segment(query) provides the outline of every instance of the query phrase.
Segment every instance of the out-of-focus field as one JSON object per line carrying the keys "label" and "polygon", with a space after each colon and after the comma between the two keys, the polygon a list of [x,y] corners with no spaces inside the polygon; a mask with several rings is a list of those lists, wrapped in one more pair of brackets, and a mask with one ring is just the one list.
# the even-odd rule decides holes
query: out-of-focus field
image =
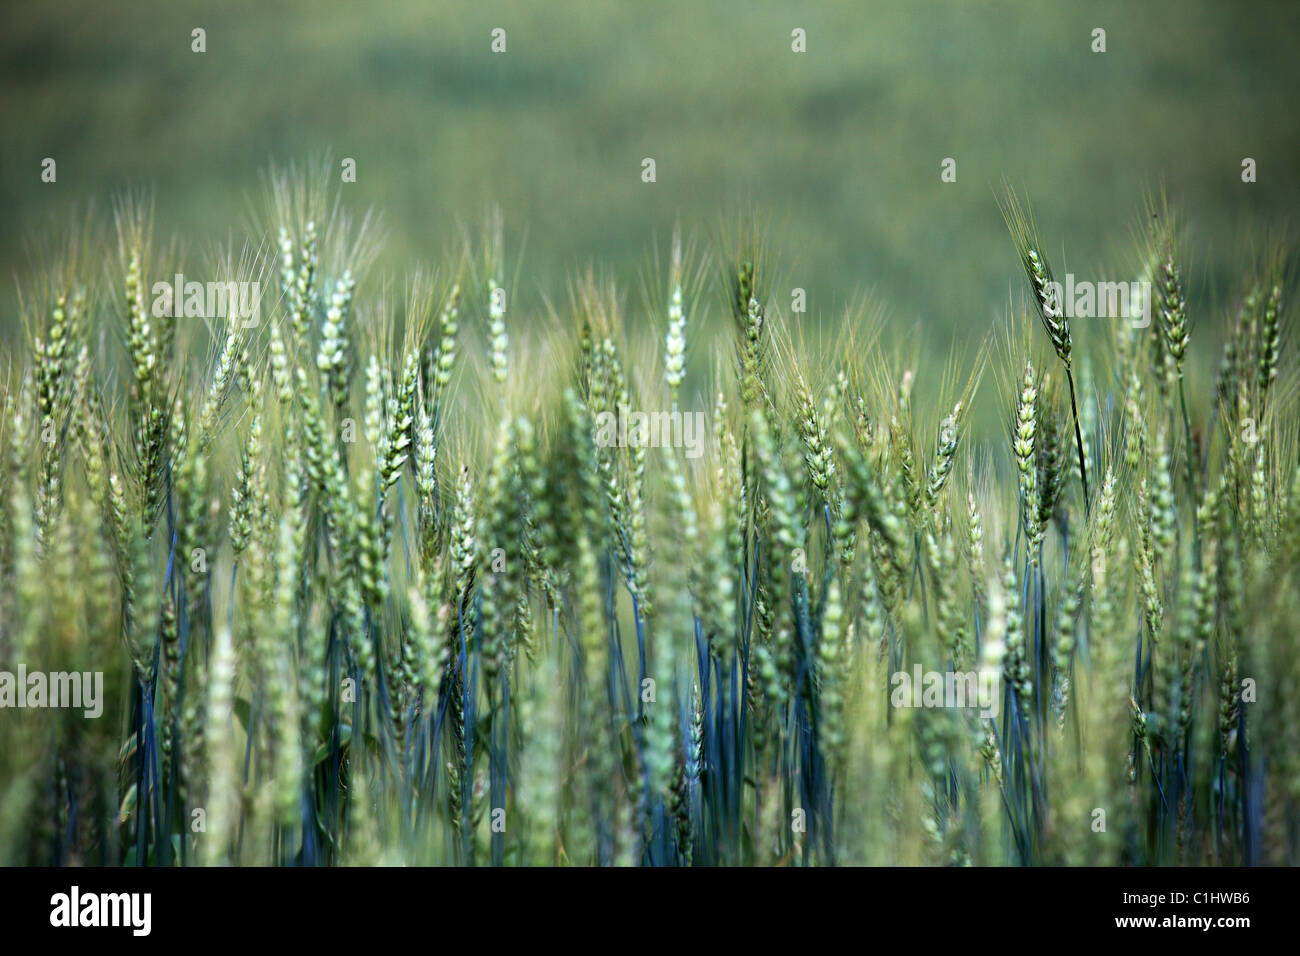
{"label": "out-of-focus field", "polygon": [[[1059,271],[1094,273],[1126,248],[1145,191],[1162,184],[1193,213],[1192,287],[1229,295],[1246,223],[1285,223],[1297,209],[1297,5],[1183,0],[1144,3],[826,2],[819,3],[393,2],[379,4],[307,2],[52,2],[6,7],[0,37],[0,209],[0,282],[7,335],[13,332],[15,274],[24,270],[26,239],[93,201],[102,213],[125,186],[153,190],[160,233],[177,232],[195,244],[238,231],[268,163],[355,157],[359,179],[344,192],[352,206],[380,210],[388,235],[381,267],[394,273],[437,257],[459,221],[476,223],[488,202],[500,202],[515,250],[526,236],[515,318],[544,294],[562,294],[567,274],[590,261],[610,262],[630,287],[654,237],[664,240],[676,218],[708,240],[741,208],[756,207],[768,215],[785,285],[807,288],[811,317],[830,314],[857,292],[874,292],[897,322],[921,322],[936,349],[986,330],[1020,277],[994,199],[1003,176],[1028,191]],[[1239,165],[1246,155],[1258,161],[1258,183],[1242,184]],[[957,159],[958,183],[939,182],[944,157]],[[40,162],[57,159],[58,183],[40,183]],[[507,53],[490,53],[490,31],[506,29]],[[1106,29],[1107,53],[1090,52],[1092,28]],[[192,28],[206,29],[207,53],[191,53]],[[656,159],[657,183],[641,183],[642,158]],[[791,52],[791,30],[806,30],[807,53]]]}

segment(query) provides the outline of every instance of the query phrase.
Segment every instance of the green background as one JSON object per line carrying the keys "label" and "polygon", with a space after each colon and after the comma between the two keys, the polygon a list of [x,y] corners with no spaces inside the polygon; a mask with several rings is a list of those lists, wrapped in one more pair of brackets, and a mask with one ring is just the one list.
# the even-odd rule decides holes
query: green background
{"label": "green background", "polygon": [[[1162,185],[1188,209],[1195,232],[1189,275],[1194,289],[1233,293],[1248,234],[1290,222],[1297,206],[1296,42],[1300,5],[1187,0],[1071,3],[925,2],[539,2],[67,2],[6,5],[0,37],[4,76],[0,89],[0,291],[9,314],[28,239],[92,200],[101,212],[127,186],[151,190],[159,229],[197,243],[242,229],[268,163],[355,157],[359,181],[343,188],[349,206],[381,212],[387,236],[380,270],[394,274],[437,257],[461,222],[477,224],[489,202],[500,202],[514,251],[527,234],[513,321],[587,262],[607,263],[631,287],[654,240],[668,236],[675,218],[712,245],[740,208],[756,207],[768,217],[785,285],[806,287],[812,316],[829,314],[861,291],[886,303],[895,322],[920,322],[935,349],[989,326],[1022,280],[995,202],[1003,177],[1027,191],[1057,270],[1110,277],[1105,264],[1129,248],[1145,193]],[[47,155],[58,160],[58,184],[40,183],[40,162]],[[1258,160],[1258,183],[1240,182],[1244,156]],[[958,183],[939,182],[944,157],[957,159]],[[489,52],[491,29],[507,30],[507,53]],[[1090,52],[1092,28],[1107,29],[1107,53]],[[190,30],[207,30],[207,53],[190,52]],[[657,183],[640,182],[641,159],[657,162]],[[807,30],[807,53],[790,51],[794,27]]]}

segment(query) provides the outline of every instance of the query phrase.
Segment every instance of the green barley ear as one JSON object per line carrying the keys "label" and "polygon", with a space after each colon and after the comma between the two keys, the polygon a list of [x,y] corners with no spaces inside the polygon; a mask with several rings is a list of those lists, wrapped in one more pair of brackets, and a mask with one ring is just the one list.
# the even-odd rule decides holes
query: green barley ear
{"label": "green barley ear", "polygon": [[505,310],[501,300],[500,287],[496,279],[490,279],[488,288],[489,306],[489,346],[492,375],[498,386],[504,388],[508,373],[508,355],[509,341],[505,323]]}
{"label": "green barley ear", "polygon": [[144,415],[138,423],[136,430],[136,460],[137,478],[140,495],[141,520],[146,529],[152,530],[163,508],[167,477],[166,468],[169,451],[171,405],[164,400],[160,402],[151,399]]}
{"label": "green barley ear", "polygon": [[[530,693],[522,697],[519,704],[519,724],[523,744],[515,786],[519,804],[529,825],[529,847],[539,865],[553,862],[555,836],[558,831],[557,813],[562,786],[563,711],[560,676],[556,662],[549,656],[540,661],[538,678]],[[532,836],[535,832],[537,836],[535,849]]]}
{"label": "green barley ear", "polygon": [[925,519],[925,512],[923,506],[923,488],[919,477],[912,446],[912,437],[909,428],[896,417],[892,417],[890,423],[890,453],[895,459],[898,478],[904,493],[903,498],[907,507],[907,513],[914,527],[920,529]]}
{"label": "green barley ear", "polygon": [[1086,514],[1090,512],[1090,499],[1083,437],[1080,425],[1072,367],[1072,340],[1069,319],[1066,314],[1066,303],[1062,302],[1059,285],[1054,279],[1031,215],[1021,204],[1015,192],[1008,187],[1002,210],[1031,287],[1037,313],[1057,355],[1064,366],[1069,387]]}
{"label": "green barley ear", "polygon": [[670,396],[674,398],[685,377],[686,332],[686,317],[683,305],[682,274],[682,255],[680,227],[674,233],[672,248],[669,282],[671,288],[668,315],[668,326],[665,342],[665,380],[669,386]]}
{"label": "green barley ear", "polygon": [[1218,653],[1224,661],[1219,684],[1218,735],[1220,759],[1226,759],[1234,750],[1236,742],[1241,694],[1238,672],[1238,659],[1236,651],[1229,639],[1224,639]]}
{"label": "green barley ear", "polygon": [[[255,412],[242,451],[234,486],[231,492],[231,504],[229,514],[230,534],[236,560],[248,544],[253,529],[254,515],[254,496],[260,482],[259,475],[262,470],[261,453],[262,419],[260,410]],[[260,382],[250,396],[250,402],[255,409],[259,407]]]}
{"label": "green barley ear", "polygon": [[175,416],[176,444],[181,451],[174,473],[179,516],[177,524],[177,559],[187,598],[186,610],[189,617],[196,618],[208,576],[205,569],[208,555],[214,551],[209,516],[207,457],[193,448],[191,438],[186,434],[182,442],[180,437],[185,430],[184,415],[178,412]]}
{"label": "green barley ear", "polygon": [[[630,441],[624,466],[621,470],[621,484],[612,468],[613,456],[603,456],[601,464],[606,476],[611,515],[617,528],[621,548],[626,558],[628,585],[637,603],[637,611],[643,619],[653,614],[648,585],[648,569],[650,561],[650,545],[647,530],[645,491],[647,451],[644,441]],[[616,406],[632,405],[628,380],[619,357],[611,340],[607,338],[603,342],[604,362]]]}
{"label": "green barley ear", "polygon": [[1053,523],[1068,473],[1068,468],[1065,457],[1066,453],[1058,411],[1057,397],[1050,375],[1044,374],[1038,393],[1035,415],[1037,426],[1036,441],[1038,507],[1037,526],[1043,532]]}
{"label": "green barley ear", "polygon": [[483,241],[483,256],[486,281],[488,328],[488,356],[493,379],[502,393],[502,402],[509,368],[509,339],[505,322],[506,307],[503,270],[504,266],[504,243],[503,224],[500,209],[495,207],[490,211]]}
{"label": "green barley ear", "polygon": [[416,416],[414,424],[414,458],[415,486],[417,501],[417,537],[420,566],[426,573],[430,572],[437,553],[439,526],[438,520],[437,481],[435,466],[438,447],[431,415],[426,401],[421,396],[416,402]]}
{"label": "green barley ear", "polygon": [[274,818],[281,827],[290,827],[301,822],[301,805],[305,759],[300,734],[302,704],[295,687],[292,645],[289,640],[283,640],[273,649],[273,658],[269,663],[269,670],[274,675],[271,679],[268,706],[272,739],[273,781],[269,788]]}
{"label": "green barley ear", "polygon": [[1072,345],[1071,331],[1065,305],[1061,300],[1060,287],[1055,281],[1042,249],[1042,245],[1030,212],[1021,204],[1017,194],[1008,187],[1002,209],[1003,215],[1016,247],[1031,288],[1037,313],[1056,353],[1066,368],[1070,369]]}
{"label": "green barley ear", "polygon": [[1158,309],[1161,329],[1167,351],[1173,361],[1174,374],[1181,380],[1183,374],[1183,364],[1189,337],[1187,318],[1187,306],[1180,269],[1174,258],[1172,246],[1162,258],[1159,275]]}
{"label": "green barley ear", "polygon": [[37,377],[36,392],[38,417],[42,424],[53,421],[61,394],[72,380],[74,354],[70,348],[71,339],[80,305],[79,300],[84,301],[84,293],[59,293],[56,298],[43,332],[34,336],[32,345]]}
{"label": "green barley ear", "polygon": [[454,284],[439,315],[438,324],[438,344],[432,354],[425,372],[425,378],[429,392],[429,401],[434,423],[436,427],[441,399],[450,383],[452,372],[456,362],[460,289],[459,284]]}
{"label": "green barley ear", "polygon": [[239,322],[231,321],[227,326],[220,350],[214,360],[213,377],[199,415],[199,430],[197,446],[200,453],[205,452],[215,439],[225,404],[231,393],[241,368],[241,355],[244,350],[245,333],[241,330]]}
{"label": "green barley ear", "polygon": [[1171,207],[1163,193],[1158,199],[1153,197],[1147,202],[1147,212],[1150,220],[1149,261],[1153,264],[1154,302],[1159,328],[1156,371],[1166,388],[1182,380],[1184,359],[1189,340],[1187,304],[1179,259],[1179,219],[1177,210]]}
{"label": "green barley ear", "polygon": [[1171,460],[1168,448],[1168,439],[1166,429],[1162,427],[1158,432],[1150,463],[1150,486],[1151,490],[1150,515],[1152,534],[1157,556],[1165,559],[1172,553],[1175,543],[1175,534],[1178,517],[1171,477]]}
{"label": "green barley ear", "polygon": [[985,561],[983,519],[975,496],[973,492],[967,494],[967,531],[965,552],[974,600],[978,604],[985,596],[983,581]]}
{"label": "green barley ear", "polygon": [[516,463],[518,455],[517,426],[511,418],[505,416],[499,423],[484,492],[482,513],[479,517],[477,534],[481,544],[480,551],[489,554],[489,567],[481,580],[479,630],[482,650],[485,682],[490,694],[496,694],[497,676],[505,671],[515,652],[513,619],[524,583],[525,561],[519,537],[524,518],[522,507],[524,491]]}
{"label": "green barley ear", "polygon": [[376,354],[372,353],[367,358],[365,370],[365,388],[363,404],[363,434],[367,443],[376,450],[376,458],[382,462],[382,454],[378,450],[384,431],[384,418],[387,371]]}
{"label": "green barley ear", "polygon": [[397,483],[403,466],[409,457],[413,424],[412,414],[414,397],[407,392],[414,389],[417,375],[414,353],[407,353],[406,369],[401,382],[396,385],[396,396],[388,367],[372,354],[367,362],[364,425],[365,437],[375,450],[375,462],[380,500],[386,490]]}
{"label": "green barley ear", "polygon": [[[1152,753],[1151,739],[1148,733],[1148,717],[1134,696],[1130,695],[1129,701],[1130,707],[1132,732],[1138,746],[1150,765],[1153,758]],[[1134,749],[1129,755],[1129,780],[1131,784],[1136,782],[1139,776],[1138,750]]]}
{"label": "green barley ear", "polygon": [[279,323],[279,321],[271,322],[269,350],[272,381],[282,409],[287,410],[293,404],[293,377],[290,371],[290,364],[288,352]]}
{"label": "green barley ear", "polygon": [[316,221],[310,219],[305,225],[302,243],[295,256],[293,240],[286,228],[281,226],[278,239],[281,256],[281,280],[284,297],[289,309],[291,325],[299,343],[306,343],[318,305],[319,253]]}
{"label": "green barley ear", "polygon": [[672,795],[671,790],[678,762],[676,750],[676,703],[666,702],[651,709],[645,732],[645,791],[641,799],[647,811],[642,825],[652,825],[648,811],[655,798],[670,802]]}
{"label": "green barley ear", "polygon": [[282,297],[293,314],[296,273],[296,265],[292,238],[286,226],[280,224],[277,235],[277,245],[279,253],[280,277],[280,288]]}
{"label": "green barley ear", "polygon": [[960,435],[960,421],[964,403],[958,400],[951,414],[943,419],[940,426],[934,462],[928,472],[926,490],[926,497],[932,516],[937,518],[939,498],[950,476],[955,459]]}
{"label": "green barley ear", "polygon": [[439,641],[443,626],[434,610],[442,607],[442,594],[441,567],[436,567],[427,574],[417,575],[416,583],[408,590],[410,617],[411,644],[414,654],[413,668],[422,705],[420,709],[423,714],[435,709],[439,689],[443,683],[448,662]]}
{"label": "green barley ear", "polygon": [[[910,548],[905,520],[893,506],[881,482],[881,477],[855,445],[842,435],[839,442],[840,455],[845,467],[845,510],[847,514],[863,516],[871,533],[862,537],[864,554],[862,564],[865,573],[874,565],[876,572],[866,588],[873,593],[878,592],[886,608],[894,611],[899,593],[908,573]],[[865,552],[868,543],[873,552],[870,556]]]}
{"label": "green barley ear", "polygon": [[845,704],[844,696],[849,687],[849,664],[844,632],[852,627],[846,624],[839,580],[833,577],[827,592],[825,608],[822,617],[822,629],[816,646],[816,678],[819,692],[820,724],[819,729],[823,750],[834,775],[843,764],[847,740],[844,716]]}
{"label": "green barley ear", "polygon": [[233,729],[235,696],[236,656],[230,631],[224,625],[216,632],[208,671],[206,699],[204,703],[204,750],[209,780],[206,799],[206,837],[200,845],[203,862],[210,865],[227,862],[229,843],[236,825],[241,788],[237,768]]}
{"label": "green barley ear", "polygon": [[350,374],[349,339],[346,326],[352,303],[356,283],[350,271],[345,271],[337,282],[325,316],[317,359],[317,367],[326,381],[335,407],[341,411],[348,404]]}
{"label": "green barley ear", "polygon": [[750,261],[745,261],[740,263],[734,277],[734,282],[732,290],[732,306],[734,317],[739,321],[744,321],[748,315],[749,304],[754,297],[754,263]]}
{"label": "green barley ear", "polygon": [[1217,552],[1216,541],[1206,541],[1202,554],[1202,568],[1194,572],[1190,563],[1187,568],[1194,578],[1193,592],[1184,613],[1191,630],[1188,641],[1184,646],[1181,705],[1179,715],[1179,734],[1185,739],[1189,731],[1196,699],[1202,661],[1214,634],[1217,610],[1216,605]]}
{"label": "green barley ear", "polygon": [[1114,471],[1107,467],[1100,492],[1097,516],[1092,528],[1092,546],[1090,554],[1089,605],[1090,616],[1088,624],[1090,633],[1096,632],[1097,638],[1105,643],[1098,657],[1102,659],[1098,669],[1107,676],[1114,669],[1105,666],[1117,660],[1113,637],[1117,609],[1112,595],[1110,568],[1116,552],[1113,540],[1116,492]]}
{"label": "green barley ear", "polygon": [[[793,569],[795,550],[803,546],[803,531],[794,489],[781,454],[763,414],[754,411],[749,421],[762,479],[762,492],[769,506],[768,557],[766,564],[773,599],[785,603],[789,601],[794,586],[790,577],[798,572]],[[782,612],[777,616],[771,644],[760,647],[759,668],[766,685],[764,690],[770,700],[783,705],[789,698],[796,670],[792,615]]]}
{"label": "green barley ear", "polygon": [[395,384],[396,395],[389,407],[390,417],[390,449],[398,445],[398,436],[404,438],[404,447],[410,447],[414,441],[415,408],[418,396],[420,375],[418,350],[414,348],[406,348],[404,354],[401,380]]}
{"label": "green barley ear", "polygon": [[968,639],[968,632],[959,589],[957,567],[957,548],[951,522],[946,511],[940,511],[925,533],[926,553],[934,587],[934,601],[939,634],[947,655],[958,670],[964,669],[973,656],[974,649]]}
{"label": "green barley ear", "polygon": [[1147,428],[1147,420],[1143,410],[1143,397],[1142,380],[1136,369],[1131,368],[1124,392],[1125,435],[1124,464],[1129,471],[1135,473],[1141,468],[1148,451],[1149,438]]}
{"label": "green barley ear", "polygon": [[[388,517],[382,506],[383,489],[368,481],[362,481],[359,476],[355,507],[350,508],[353,525],[353,539],[356,545],[356,571],[362,597],[373,612],[381,612],[389,590],[389,578],[386,568],[390,538]],[[365,635],[362,644],[369,645],[369,635]]]}
{"label": "green barley ear", "polygon": [[704,553],[702,571],[695,582],[695,589],[699,595],[700,615],[705,625],[707,642],[715,659],[724,659],[726,651],[736,643],[736,609],[734,563],[737,550],[733,548],[731,533],[735,525],[734,499],[725,498],[711,508],[709,532],[702,547]]}
{"label": "green barley ear", "polygon": [[473,582],[477,555],[478,540],[475,533],[476,519],[475,497],[467,465],[462,465],[459,472],[455,493],[455,502],[452,518],[451,554],[456,592],[460,607],[465,608],[469,595],[469,590]]}
{"label": "green barley ear", "polygon": [[1220,360],[1215,377],[1215,394],[1220,408],[1230,409],[1235,401],[1239,384],[1243,374],[1249,374],[1251,329],[1262,300],[1262,290],[1252,279],[1238,303],[1231,328],[1226,332]]}
{"label": "green barley ear", "polygon": [[673,778],[671,802],[671,814],[676,823],[676,837],[678,850],[685,866],[692,866],[694,853],[694,828],[691,812],[691,791],[694,781],[688,744],[687,753],[683,756],[679,741],[676,771]]}
{"label": "green barley ear", "polygon": [[150,539],[138,531],[133,533],[131,545],[131,575],[129,591],[124,588],[123,616],[126,624],[128,649],[136,675],[142,685],[146,686],[152,681],[155,671],[155,652],[158,645],[161,608],[161,583],[156,572]]}
{"label": "green barley ear", "polygon": [[130,247],[125,283],[125,293],[128,328],[128,342],[132,360],[137,392],[142,402],[145,393],[151,388],[156,364],[156,348],[144,296],[145,279],[143,275],[142,254],[138,242]]}
{"label": "green barley ear", "polygon": [[1115,487],[1116,481],[1113,469],[1108,467],[1105,472],[1099,500],[1099,508],[1096,521],[1093,526],[1093,556],[1096,558],[1110,553],[1113,541],[1116,491]]}
{"label": "green barley ear", "polygon": [[1269,390],[1278,375],[1282,337],[1282,321],[1284,302],[1284,286],[1287,274],[1287,264],[1284,251],[1280,249],[1273,252],[1264,280],[1264,287],[1268,290],[1266,296],[1261,295],[1262,304],[1259,322],[1258,356],[1256,360],[1256,371],[1261,407],[1263,407]]}
{"label": "green barley ear", "polygon": [[[1155,268],[1155,291],[1153,304],[1158,316],[1159,334],[1152,337],[1154,348],[1153,363],[1163,394],[1168,394],[1176,385],[1184,428],[1187,487],[1193,501],[1198,497],[1195,461],[1198,457],[1187,407],[1184,377],[1184,362],[1189,341],[1188,311],[1184,284],[1179,264],[1180,233],[1178,212],[1170,207],[1163,194],[1159,200],[1150,202],[1151,233],[1150,246]],[[1199,555],[1200,543],[1198,539],[1194,545]]]}
{"label": "green barley ear", "polygon": [[1038,388],[1032,363],[1026,362],[1012,429],[1012,446],[1019,478],[1020,510],[1028,547],[1027,556],[1032,565],[1037,563],[1038,547],[1043,535],[1039,505],[1038,470],[1036,458],[1037,402]]}
{"label": "green barley ear", "polygon": [[1072,583],[1073,573],[1062,582],[1062,592],[1059,602],[1052,643],[1052,664],[1056,678],[1053,702],[1057,715],[1057,730],[1063,735],[1071,697],[1073,660],[1077,641],[1077,620],[1087,588],[1088,578],[1085,567],[1077,574],[1077,583]]}
{"label": "green barley ear", "polygon": [[738,372],[742,404],[747,408],[756,408],[764,397],[763,374],[766,351],[763,333],[766,321],[766,314],[755,286],[755,267],[753,262],[748,260],[741,263],[730,284],[733,316],[736,322],[737,338]]}
{"label": "green barley ear", "polygon": [[1153,544],[1152,515],[1149,503],[1147,478],[1143,476],[1139,481],[1136,503],[1137,512],[1135,516],[1138,529],[1138,546],[1135,551],[1134,560],[1145,611],[1146,631],[1154,642],[1159,636],[1163,614],[1163,608],[1155,573],[1156,552]]}
{"label": "green barley ear", "polygon": [[835,464],[832,446],[828,440],[824,420],[819,414],[808,387],[801,374],[796,370],[794,383],[796,405],[795,412],[799,434],[804,447],[804,459],[809,480],[822,506],[832,513],[838,507],[832,490],[835,482]]}
{"label": "green barley ear", "polygon": [[1281,332],[1280,316],[1282,305],[1282,290],[1280,284],[1275,283],[1270,290],[1264,309],[1261,326],[1261,344],[1259,364],[1259,385],[1262,396],[1277,376],[1279,360]]}
{"label": "green barley ear", "polygon": [[1005,651],[1003,666],[1005,676],[1015,689],[1021,701],[1022,707],[1027,708],[1033,693],[1030,662],[1030,650],[1027,646],[1019,597],[1020,591],[1020,582],[1017,576],[1011,553],[1005,557],[1003,568],[1002,590],[1005,595],[1006,605],[1004,621],[1005,630],[1003,640]]}
{"label": "green barley ear", "polygon": [[41,435],[40,471],[37,484],[35,524],[38,548],[44,551],[45,541],[61,511],[64,481],[65,422],[71,423],[71,418],[90,377],[90,353],[84,346],[74,357],[68,345],[84,295],[61,293],[56,296],[50,317],[44,328],[33,336],[32,347],[36,377],[35,381],[36,425]]}
{"label": "green barley ear", "polygon": [[995,783],[1000,789],[1004,783],[1004,774],[1000,748],[998,747],[994,721],[990,718],[985,718],[983,722],[984,733],[980,743],[979,752],[986,762]]}

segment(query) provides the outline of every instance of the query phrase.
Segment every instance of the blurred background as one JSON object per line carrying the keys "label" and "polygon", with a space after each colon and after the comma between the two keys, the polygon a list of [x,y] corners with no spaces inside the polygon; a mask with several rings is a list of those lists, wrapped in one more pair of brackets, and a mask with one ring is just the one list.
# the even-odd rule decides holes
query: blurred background
{"label": "blurred background", "polygon": [[[395,274],[436,257],[459,223],[478,224],[488,203],[501,203],[511,252],[526,238],[513,314],[563,290],[570,272],[591,262],[610,265],[630,288],[654,243],[666,241],[675,219],[713,246],[740,209],[754,207],[767,217],[784,284],[806,288],[811,317],[830,315],[858,293],[871,293],[897,322],[917,322],[935,350],[982,335],[1023,281],[995,200],[1004,177],[1028,194],[1057,271],[1086,275],[1129,249],[1145,194],[1161,185],[1192,214],[1192,288],[1232,295],[1247,239],[1265,224],[1285,228],[1297,207],[1299,4],[1184,0],[1053,2],[862,0],[628,3],[587,0],[350,3],[47,0],[6,5],[0,17],[3,82],[0,86],[0,288],[9,324],[28,239],[92,201],[102,213],[125,187],[151,190],[160,234],[177,233],[194,243],[241,232],[267,166],[330,156],[357,160],[357,182],[343,187],[348,205],[381,213],[387,237],[380,265]],[[42,158],[57,159],[57,184],[40,182]],[[1242,184],[1242,157],[1257,160],[1258,183]],[[956,159],[957,183],[940,182],[941,161]],[[193,28],[205,29],[207,53],[190,52]],[[505,29],[507,52],[490,52],[490,32]],[[640,181],[644,157],[656,159],[657,182]],[[791,52],[793,29],[806,30],[807,53]],[[1106,30],[1106,53],[1092,53],[1092,30]]]}

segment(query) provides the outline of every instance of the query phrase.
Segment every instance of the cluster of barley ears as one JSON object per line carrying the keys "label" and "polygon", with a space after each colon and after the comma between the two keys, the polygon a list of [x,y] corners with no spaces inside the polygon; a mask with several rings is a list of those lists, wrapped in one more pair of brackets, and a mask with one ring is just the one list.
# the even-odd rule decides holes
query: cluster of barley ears
{"label": "cluster of barley ears", "polygon": [[[700,282],[706,263],[675,237],[665,269],[650,269],[643,309],[594,271],[574,278],[568,301],[537,317],[512,308],[501,225],[452,246],[439,269],[396,284],[371,273],[375,242],[319,190],[276,178],[259,241],[193,261],[155,240],[143,205],[127,201],[104,236],[90,230],[30,276],[20,306],[28,339],[0,377],[0,670],[103,672],[105,716],[55,709],[0,710],[0,862],[56,864],[1088,864],[1297,862],[1300,857],[1300,673],[1292,624],[1300,613],[1300,501],[1294,375],[1285,337],[1289,284],[1280,252],[1252,265],[1226,319],[1189,302],[1177,223],[1161,217],[1134,268],[1159,290],[1149,330],[1114,321],[1075,329],[1042,299],[1051,270],[1026,217],[1011,215],[1032,297],[1005,354],[934,371],[851,309],[821,343],[781,312],[768,257],[751,234],[727,252],[716,292]],[[156,313],[151,283],[182,271],[265,288],[258,323]],[[620,410],[707,412],[703,450],[598,442],[597,417]],[[915,669],[993,678],[996,707],[902,706],[897,676]],[[980,440],[974,409],[997,400],[1011,433]],[[1224,356],[1213,378],[1193,362],[1217,343]],[[987,371],[1003,385],[1000,400],[978,391]]]}

